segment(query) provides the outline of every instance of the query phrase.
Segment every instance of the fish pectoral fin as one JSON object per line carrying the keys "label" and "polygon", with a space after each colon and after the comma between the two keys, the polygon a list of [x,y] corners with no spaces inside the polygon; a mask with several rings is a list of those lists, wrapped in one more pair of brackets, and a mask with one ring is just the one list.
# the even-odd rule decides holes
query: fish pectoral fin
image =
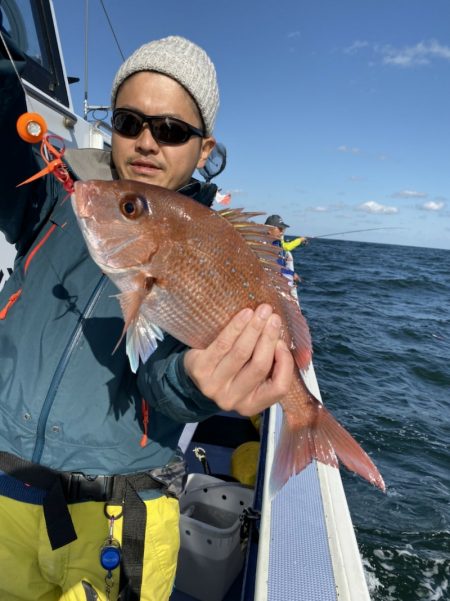
{"label": "fish pectoral fin", "polygon": [[142,304],[148,292],[145,287],[135,289],[123,292],[117,295],[122,311],[125,323],[124,328],[124,333],[137,318]]}
{"label": "fish pectoral fin", "polygon": [[137,317],[145,295],[144,291],[140,289],[123,292],[117,295],[122,311],[124,319],[124,327],[121,335],[116,345],[113,350],[113,355],[120,345],[129,327]]}
{"label": "fish pectoral fin", "polygon": [[158,341],[164,339],[164,333],[157,325],[151,322],[145,314],[141,312],[135,320],[131,324],[127,330],[126,341],[126,352],[129,358],[131,370],[136,374],[139,364],[139,358],[144,364],[157,347]]}
{"label": "fish pectoral fin", "polygon": [[351,435],[316,398],[311,395],[311,409],[314,415],[308,424],[297,427],[291,425],[284,413],[281,432],[274,459],[270,479],[270,490],[272,497],[285,484],[290,477],[299,473],[315,459],[327,465],[338,467],[338,459],[350,470],[358,474],[385,492],[385,486],[382,476],[370,458]]}
{"label": "fish pectoral fin", "polygon": [[150,318],[145,315],[143,308],[144,301],[150,292],[155,279],[149,276],[143,280],[143,285],[138,288],[120,293],[117,297],[120,303],[125,322],[123,331],[120,339],[114,350],[116,350],[126,333],[126,352],[129,358],[131,369],[136,374],[140,358],[144,364],[157,347],[157,341],[163,339],[164,335],[162,331],[157,325],[153,324]]}

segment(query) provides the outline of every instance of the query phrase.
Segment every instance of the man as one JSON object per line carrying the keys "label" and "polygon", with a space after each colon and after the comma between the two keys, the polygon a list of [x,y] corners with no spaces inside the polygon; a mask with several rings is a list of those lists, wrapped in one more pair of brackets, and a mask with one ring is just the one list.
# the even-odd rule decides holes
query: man
{"label": "man", "polygon": [[281,248],[278,261],[281,266],[281,273],[288,279],[291,290],[291,295],[298,301],[297,285],[300,281],[300,278],[294,269],[294,261],[291,251],[298,246],[306,243],[306,238],[302,237],[295,238],[294,240],[287,242],[284,239],[284,232],[290,226],[284,223],[280,215],[273,214],[266,219],[265,224],[271,226],[271,232],[274,237],[277,238],[273,243]]}
{"label": "man", "polygon": [[[283,397],[289,389],[293,371],[291,354],[279,339],[280,319],[268,305],[239,312],[206,350],[188,349],[168,335],[135,376],[130,369],[123,344],[111,354],[124,326],[114,287],[90,259],[65,192],[51,175],[18,189],[16,185],[41,169],[31,147],[17,139],[14,121],[26,110],[22,89],[6,58],[0,62],[0,125],[8,157],[0,164],[0,227],[18,250],[14,271],[0,295],[0,598],[8,601],[109,599],[167,601],[174,581],[179,540],[177,495],[184,469],[175,452],[184,423],[204,419],[220,410],[235,410],[244,415],[255,415]],[[66,157],[74,179],[129,178],[179,191],[208,206],[213,201],[217,186],[192,179],[193,170],[204,165],[215,143],[212,133],[219,102],[215,68],[203,49],[180,37],[170,37],[141,46],[119,69],[112,87],[113,119],[112,153],[95,150],[67,151]]]}

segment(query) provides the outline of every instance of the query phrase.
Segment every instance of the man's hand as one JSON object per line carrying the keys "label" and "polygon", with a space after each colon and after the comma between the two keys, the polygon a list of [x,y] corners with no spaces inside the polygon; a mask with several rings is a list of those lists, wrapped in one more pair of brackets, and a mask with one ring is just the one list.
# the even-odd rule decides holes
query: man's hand
{"label": "man's hand", "polygon": [[248,416],[257,414],[281,399],[288,393],[292,381],[294,365],[293,358],[285,343],[280,338],[281,318],[273,313],[270,305],[262,304],[254,311],[246,308],[238,313],[207,348],[203,350],[191,349],[185,354],[184,364],[187,373],[202,393],[213,400],[224,411],[234,410],[243,415]]}
{"label": "man's hand", "polygon": [[293,278],[293,282],[295,286],[299,285],[301,282],[302,281],[299,275],[295,272],[294,271]]}

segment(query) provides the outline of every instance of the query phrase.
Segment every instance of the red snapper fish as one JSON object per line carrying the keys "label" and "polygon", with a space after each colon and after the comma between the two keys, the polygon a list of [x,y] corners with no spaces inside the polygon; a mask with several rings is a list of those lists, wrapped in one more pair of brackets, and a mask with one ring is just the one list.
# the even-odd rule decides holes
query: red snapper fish
{"label": "red snapper fish", "polygon": [[72,202],[83,235],[92,258],[121,291],[118,297],[124,317],[127,347],[131,368],[136,371],[140,361],[146,362],[165,331],[192,348],[202,349],[208,346],[236,313],[247,307],[254,309],[261,303],[269,303],[282,320],[282,337],[291,351],[297,366],[290,391],[280,402],[283,409],[283,423],[272,469],[270,489],[274,494],[293,475],[300,473],[313,459],[338,468],[338,457],[345,466],[385,491],[385,485],[377,468],[355,440],[308,389],[301,376],[311,363],[312,347],[308,325],[277,263],[279,249],[273,245],[268,226],[253,223],[250,218],[261,213],[245,213],[240,209],[213,210],[183,195],[157,186],[127,180],[109,181],[76,182]]}

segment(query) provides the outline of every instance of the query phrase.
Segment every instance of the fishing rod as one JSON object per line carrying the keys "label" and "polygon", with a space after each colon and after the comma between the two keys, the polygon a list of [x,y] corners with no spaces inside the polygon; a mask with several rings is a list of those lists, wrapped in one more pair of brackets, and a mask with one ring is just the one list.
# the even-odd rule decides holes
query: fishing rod
{"label": "fishing rod", "polygon": [[310,240],[320,238],[346,234],[362,232],[366,232],[379,230],[390,229],[404,229],[406,228],[398,227],[394,227],[384,226],[386,227],[371,228],[367,229],[349,230],[351,231],[337,232],[328,234],[309,237],[308,237]]}

